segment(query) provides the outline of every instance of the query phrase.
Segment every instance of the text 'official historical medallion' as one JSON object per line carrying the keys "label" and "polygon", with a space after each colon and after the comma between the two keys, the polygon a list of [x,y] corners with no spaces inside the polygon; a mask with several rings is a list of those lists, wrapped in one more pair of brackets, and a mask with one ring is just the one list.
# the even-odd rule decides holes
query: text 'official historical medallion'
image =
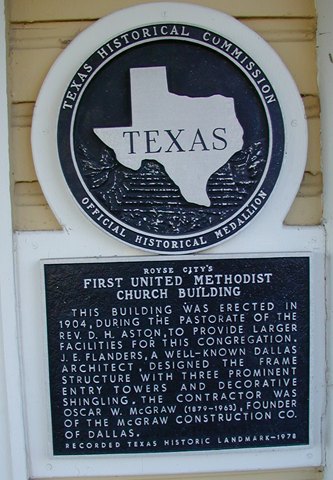
{"label": "text 'official historical medallion'", "polygon": [[194,252],[214,245],[230,237],[249,223],[265,205],[278,178],[284,154],[284,124],[278,97],[264,71],[249,53],[221,34],[200,27],[182,23],[158,23],[144,25],[112,37],[91,54],[75,73],[64,94],[58,117],[57,133],[59,158],[68,186],[82,210],[100,227],[118,239],[139,248],[162,253]]}

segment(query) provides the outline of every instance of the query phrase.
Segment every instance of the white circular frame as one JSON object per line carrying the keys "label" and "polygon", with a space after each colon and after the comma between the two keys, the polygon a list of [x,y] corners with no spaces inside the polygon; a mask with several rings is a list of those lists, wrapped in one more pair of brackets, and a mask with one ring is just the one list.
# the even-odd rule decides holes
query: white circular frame
{"label": "white circular frame", "polygon": [[[182,23],[200,27],[217,33],[228,39],[249,54],[259,66],[270,82],[280,104],[285,130],[285,152],[280,173],[272,192],[262,210],[267,210],[267,203],[274,214],[270,216],[272,222],[282,223],[298,190],[303,175],[307,151],[307,130],[303,105],[295,83],[285,66],[271,47],[254,32],[233,18],[220,12],[198,6],[174,3],[153,3],[138,6],[116,12],[99,20],[77,36],[57,59],[45,80],[36,103],[32,127],[32,145],[34,161],[37,175],[46,198],[59,222],[67,231],[78,228],[82,218],[87,218],[93,227],[101,228],[82,209],[73,195],[64,177],[58,156],[57,137],[57,122],[64,95],[73,77],[81,66],[95,51],[109,40],[131,29],[150,24],[163,23]],[[255,217],[246,225],[246,229],[254,223]],[[217,246],[214,244],[201,247],[202,249]],[[156,250],[157,253],[173,253]],[[78,215],[78,208],[84,214]],[[244,232],[243,227],[236,232]],[[187,234],[178,238],[188,238]],[[140,245],[131,245],[140,249]],[[185,253],[192,253],[188,248]],[[257,217],[263,215],[261,210]]]}

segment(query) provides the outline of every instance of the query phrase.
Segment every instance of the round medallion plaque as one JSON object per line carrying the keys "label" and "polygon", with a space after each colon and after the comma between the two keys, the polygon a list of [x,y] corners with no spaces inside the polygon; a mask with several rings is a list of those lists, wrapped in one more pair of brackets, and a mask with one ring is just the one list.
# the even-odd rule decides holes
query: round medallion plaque
{"label": "round medallion plaque", "polygon": [[[160,253],[178,253],[195,252],[222,242],[243,229],[263,208],[276,184],[286,152],[284,115],[279,93],[265,68],[269,54],[275,62],[276,58],[270,47],[240,23],[220,13],[216,13],[221,20],[221,27],[217,31],[216,22],[209,21],[213,11],[187,5],[157,4],[128,9],[127,23],[121,22],[117,29],[117,14],[122,21],[124,12],[105,17],[81,34],[73,43],[75,50],[83,38],[80,60],[72,70],[60,96],[56,122],[56,148],[66,182],[79,207],[97,226],[118,239],[139,248]],[[152,12],[146,23],[136,14],[141,11]],[[199,21],[185,21],[187,10],[191,10]],[[92,41],[99,24],[103,33]]]}

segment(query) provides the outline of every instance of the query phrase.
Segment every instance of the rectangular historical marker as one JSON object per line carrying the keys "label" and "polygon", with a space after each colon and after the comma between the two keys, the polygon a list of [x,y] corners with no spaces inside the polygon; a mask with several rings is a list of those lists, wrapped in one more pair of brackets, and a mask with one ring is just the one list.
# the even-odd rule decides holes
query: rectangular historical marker
{"label": "rectangular historical marker", "polygon": [[260,257],[223,259],[217,258],[164,259],[144,257],[128,261],[64,261],[60,263],[44,262],[48,341],[53,444],[54,455],[168,452],[304,445],[309,444],[309,256]]}

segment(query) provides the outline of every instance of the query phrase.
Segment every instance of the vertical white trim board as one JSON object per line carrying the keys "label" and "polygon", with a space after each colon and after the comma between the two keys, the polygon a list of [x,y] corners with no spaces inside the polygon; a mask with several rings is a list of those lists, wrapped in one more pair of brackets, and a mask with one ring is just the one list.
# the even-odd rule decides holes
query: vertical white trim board
{"label": "vertical white trim board", "polygon": [[0,103],[2,107],[0,111],[0,149],[0,163],[1,167],[0,184],[0,199],[1,211],[0,234],[1,241],[0,258],[0,382],[0,442],[1,446],[0,453],[1,476],[2,480],[27,480],[26,456],[23,420],[23,410],[20,370],[16,311],[13,249],[13,239],[11,215],[10,182],[8,111],[6,107],[8,103],[7,90],[7,60],[6,17],[5,0],[0,0]]}

